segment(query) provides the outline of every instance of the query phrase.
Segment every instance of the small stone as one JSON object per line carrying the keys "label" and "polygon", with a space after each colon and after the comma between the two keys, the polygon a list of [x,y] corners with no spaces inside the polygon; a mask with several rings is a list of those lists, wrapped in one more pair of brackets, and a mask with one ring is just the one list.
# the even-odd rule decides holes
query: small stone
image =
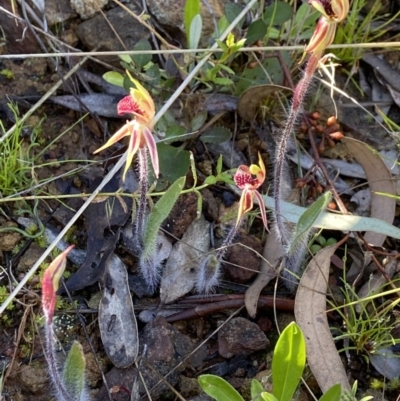
{"label": "small stone", "polygon": [[256,238],[252,236],[240,234],[234,241],[235,243],[228,251],[224,260],[230,263],[222,263],[225,271],[231,280],[237,283],[246,283],[254,277],[261,268],[261,255],[263,251],[262,243]]}
{"label": "small stone", "polygon": [[226,358],[231,358],[237,355],[246,355],[256,351],[263,350],[269,346],[269,341],[265,334],[260,329],[257,324],[251,322],[247,319],[241,317],[237,317],[228,322],[218,333],[218,346],[220,355]]}
{"label": "small stone", "polygon": [[[17,244],[19,244],[22,238],[22,235],[16,232],[8,231],[10,232],[6,232],[0,233],[0,251],[4,251],[8,252],[13,250]],[[8,221],[2,224],[1,223],[1,228],[4,229],[12,227],[17,227],[19,226],[15,223],[10,221]]]}
{"label": "small stone", "polygon": [[45,368],[29,365],[22,365],[19,372],[18,376],[18,380],[20,384],[24,389],[30,393],[37,394],[44,394],[48,393],[49,388],[47,368]]}
{"label": "small stone", "polygon": [[80,16],[84,20],[92,17],[101,9],[108,3],[108,0],[71,0],[70,2],[71,6]]}
{"label": "small stone", "polygon": [[24,254],[21,258],[18,265],[16,269],[17,273],[24,273],[28,271],[36,262],[41,256],[42,255],[44,250],[37,245],[36,243],[32,243],[29,248]]}

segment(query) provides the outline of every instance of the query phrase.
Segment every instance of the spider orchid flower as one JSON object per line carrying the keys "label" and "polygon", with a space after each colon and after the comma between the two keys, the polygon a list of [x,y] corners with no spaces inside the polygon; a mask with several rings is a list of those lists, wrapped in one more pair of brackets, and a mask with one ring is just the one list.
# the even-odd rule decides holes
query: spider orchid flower
{"label": "spider orchid flower", "polygon": [[256,197],[259,204],[263,222],[266,229],[268,230],[267,220],[264,202],[262,197],[257,190],[264,182],[266,175],[266,168],[259,153],[259,158],[258,165],[253,164],[249,167],[244,165],[239,166],[234,176],[234,180],[237,187],[243,190],[240,200],[237,220],[235,229],[237,228],[244,214],[251,210],[253,206],[254,197]]}
{"label": "spider orchid flower", "polygon": [[349,10],[349,0],[310,0],[309,3],[322,14],[325,18],[331,22],[338,23],[343,21],[347,17]]}
{"label": "spider orchid flower", "polygon": [[55,308],[56,298],[56,293],[59,287],[59,282],[64,272],[66,265],[66,261],[67,255],[72,249],[75,245],[70,245],[66,250],[56,257],[46,270],[45,270],[42,281],[42,303],[43,309],[47,322],[52,322],[53,317]]}
{"label": "spider orchid flower", "polygon": [[124,179],[131,164],[134,156],[138,149],[147,146],[149,152],[155,175],[159,177],[159,164],[156,144],[152,134],[154,124],[155,106],[152,98],[148,91],[135,79],[128,73],[129,77],[136,87],[130,89],[130,95],[125,97],[118,103],[117,110],[119,115],[130,114],[134,117],[131,121],[127,121],[125,125],[114,134],[101,148],[97,149],[94,153],[97,153],[109,147],[126,136],[130,136],[128,148],[128,153],[123,178]]}
{"label": "spider orchid flower", "polygon": [[310,4],[324,15],[319,20],[313,35],[309,43],[305,49],[305,53],[311,53],[320,58],[326,47],[328,47],[333,41],[335,36],[337,24],[345,19],[349,10],[349,0],[310,0]]}

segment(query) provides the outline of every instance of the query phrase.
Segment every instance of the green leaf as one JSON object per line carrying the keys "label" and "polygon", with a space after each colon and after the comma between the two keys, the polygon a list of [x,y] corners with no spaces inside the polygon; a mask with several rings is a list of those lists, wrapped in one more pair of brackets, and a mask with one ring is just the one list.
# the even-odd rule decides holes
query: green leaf
{"label": "green leaf", "polygon": [[148,82],[152,85],[155,86],[156,86],[160,85],[161,79],[161,74],[159,66],[156,64],[152,64],[150,67],[145,69],[146,71],[146,76],[150,78]]}
{"label": "green leaf", "polygon": [[80,343],[75,340],[67,356],[64,367],[63,372],[63,381],[66,388],[68,388],[69,394],[73,400],[80,400],[82,392],[84,388],[84,378],[86,362],[82,347]]}
{"label": "green leaf", "polygon": [[266,23],[261,19],[252,22],[248,28],[246,38],[247,40],[245,44],[250,45],[265,37],[268,31],[268,27]]}
{"label": "green leaf", "polygon": [[178,125],[173,125],[169,127],[168,127],[166,131],[166,136],[167,142],[171,143],[179,141],[181,136],[186,134],[186,128],[182,126]]}
{"label": "green leaf", "polygon": [[335,384],[325,392],[325,394],[318,400],[321,401],[340,401],[341,397],[341,384]]}
{"label": "green leaf", "polygon": [[[400,229],[395,226],[377,218],[364,217],[352,215],[343,215],[336,213],[332,213],[328,211],[322,211],[313,225],[316,228],[321,228],[330,230],[345,231],[370,231],[386,235],[400,240]],[[293,223],[297,223],[302,215],[307,209],[282,200],[281,207],[281,211],[287,221]],[[266,207],[274,210],[275,199],[272,197],[264,195],[262,196]],[[235,190],[235,186],[231,189]]]}
{"label": "green leaf", "polygon": [[109,83],[118,86],[123,87],[124,85],[124,76],[121,74],[117,72],[110,71],[103,74],[103,79]]}
{"label": "green leaf", "polygon": [[267,392],[263,392],[261,395],[263,400],[266,401],[279,401],[278,399],[274,397],[275,396]]}
{"label": "green leaf", "polygon": [[218,126],[214,126],[216,127],[210,127],[203,132],[201,136],[201,140],[206,143],[221,143],[231,139],[232,134],[230,130],[224,127]]}
{"label": "green leaf", "polygon": [[299,326],[294,321],[284,329],[279,338],[274,351],[272,365],[273,395],[280,401],[290,401],[295,391],[299,384],[306,362],[306,346],[304,337]]}
{"label": "green leaf", "polygon": [[[244,9],[240,5],[236,3],[229,2],[225,4],[224,10],[224,14],[229,23],[232,23],[235,19],[241,12]],[[239,29],[241,29],[245,20],[245,17],[243,17],[236,26]]]}
{"label": "green leaf", "polygon": [[221,154],[218,159],[217,164],[216,171],[217,175],[221,174],[222,170],[223,162],[223,158]]}
{"label": "green leaf", "polygon": [[[258,65],[253,68],[246,68],[240,76],[235,89],[235,96],[239,97],[244,91],[250,87],[266,84],[271,84],[282,85],[283,80],[284,78],[281,64],[279,62],[274,56],[270,58],[266,58],[261,61],[262,66]],[[290,55],[287,51],[282,51],[281,54],[284,61],[288,68],[290,69],[292,64],[292,59]],[[266,70],[268,74],[265,73]]]}
{"label": "green leaf", "polygon": [[[132,59],[138,69],[140,70],[147,64],[151,61],[152,55],[150,54],[136,54],[131,56]],[[134,46],[134,50],[136,51],[151,50],[152,48],[150,44],[147,39],[142,39]]]}
{"label": "green leaf", "polygon": [[216,85],[227,86],[232,85],[234,83],[231,79],[227,78],[217,77],[213,79],[213,81]]}
{"label": "green leaf", "polygon": [[298,238],[308,234],[313,227],[315,222],[322,211],[324,211],[329,203],[332,197],[332,193],[329,191],[327,191],[317,199],[314,203],[310,205],[307,209],[302,215],[299,220],[296,227],[293,238],[293,243]]}
{"label": "green leaf", "polygon": [[213,185],[217,183],[217,178],[214,176],[209,176],[205,179],[204,183],[209,185]]}
{"label": "green leaf", "polygon": [[244,401],[243,397],[226,381],[220,377],[212,375],[201,375],[198,379],[199,384],[205,393],[213,398],[218,401]]}
{"label": "green leaf", "polygon": [[204,124],[207,118],[207,114],[208,115],[206,111],[202,111],[204,112],[200,112],[195,115],[191,122],[191,126],[190,127],[192,131],[196,131],[200,129]]}
{"label": "green leaf", "polygon": [[272,4],[266,8],[263,17],[264,22],[268,25],[281,25],[287,21],[291,19],[294,13],[292,6],[288,2],[277,1]]}
{"label": "green leaf", "polygon": [[159,159],[160,170],[164,179],[168,180],[170,182],[175,182],[178,178],[186,175],[189,169],[190,165],[190,154],[188,151],[184,150],[168,145],[164,143],[157,143],[157,147]]}
{"label": "green leaf", "polygon": [[200,14],[200,0],[186,0],[184,11],[184,23],[186,35],[187,43],[190,44],[191,42],[190,34],[191,26],[193,20],[195,16]]}
{"label": "green leaf", "polygon": [[185,183],[185,177],[181,177],[173,183],[170,187],[158,201],[149,215],[147,221],[144,236],[144,249],[141,257],[145,260],[151,255],[153,255],[155,249],[158,232],[163,221],[168,217],[182,190]]}
{"label": "green leaf", "polygon": [[251,382],[251,397],[252,401],[262,401],[261,393],[265,392],[263,387],[259,381],[255,379],[254,378]]}
{"label": "green leaf", "polygon": [[198,46],[202,33],[202,18],[200,14],[196,14],[192,20],[190,27],[190,40],[188,44],[189,49],[196,49]]}
{"label": "green leaf", "polygon": [[123,55],[119,55],[118,57],[124,62],[129,64],[131,61],[131,57],[129,55],[125,54]]}

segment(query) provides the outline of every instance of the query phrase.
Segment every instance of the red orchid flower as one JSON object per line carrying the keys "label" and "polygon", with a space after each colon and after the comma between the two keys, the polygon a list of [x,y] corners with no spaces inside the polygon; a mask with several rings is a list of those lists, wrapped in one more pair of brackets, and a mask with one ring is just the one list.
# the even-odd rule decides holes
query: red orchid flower
{"label": "red orchid flower", "polygon": [[234,181],[238,188],[243,190],[240,200],[236,228],[237,228],[244,214],[251,210],[253,207],[253,201],[255,196],[258,200],[263,222],[266,229],[268,230],[267,220],[264,202],[262,197],[257,190],[264,182],[266,175],[266,169],[260,154],[259,157],[258,165],[253,164],[249,167],[244,165],[239,166],[234,176]]}
{"label": "red orchid flower", "polygon": [[320,58],[326,47],[328,47],[333,41],[335,36],[337,24],[345,19],[349,10],[349,0],[310,0],[309,3],[320,12],[324,15],[319,20],[313,35],[309,43],[305,49],[305,53],[311,53]]}
{"label": "red orchid flower", "polygon": [[135,79],[127,72],[131,81],[135,84],[136,88],[131,88],[130,95],[125,97],[118,103],[117,110],[119,115],[132,114],[134,119],[129,121],[110,138],[101,148],[97,149],[94,153],[98,153],[119,141],[126,136],[130,136],[128,148],[128,153],[125,168],[123,175],[123,181],[132,162],[134,156],[138,149],[147,146],[155,174],[157,178],[159,174],[159,164],[156,144],[152,134],[152,130],[154,124],[155,106],[152,98],[148,91]]}

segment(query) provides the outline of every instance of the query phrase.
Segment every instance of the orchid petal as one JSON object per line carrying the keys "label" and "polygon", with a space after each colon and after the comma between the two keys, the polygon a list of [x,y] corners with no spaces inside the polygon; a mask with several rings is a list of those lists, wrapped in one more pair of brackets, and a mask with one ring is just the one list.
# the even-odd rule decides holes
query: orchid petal
{"label": "orchid petal", "polygon": [[258,191],[254,191],[254,194],[258,201],[263,223],[267,231],[269,231],[268,226],[266,211],[265,206],[263,199],[263,198]]}
{"label": "orchid petal", "polygon": [[309,43],[305,49],[305,52],[312,53],[318,57],[320,57],[324,51],[326,47],[330,45],[333,42],[336,30],[336,23],[329,22],[325,17],[321,17],[318,22],[316,28],[312,37]]}
{"label": "orchid petal", "polygon": [[347,0],[332,0],[331,2],[331,6],[334,13],[336,17],[336,21],[339,22],[343,21],[347,16],[349,11],[349,1]]}
{"label": "orchid petal", "polygon": [[245,213],[249,212],[253,207],[254,191],[250,189],[244,189],[241,196],[239,204],[237,221],[236,224],[236,229],[239,225],[241,220]]}
{"label": "orchid petal", "polygon": [[159,162],[157,148],[156,143],[150,129],[146,128],[144,128],[142,134],[144,138],[149,151],[152,164],[156,178],[158,178],[159,174]]}
{"label": "orchid petal", "polygon": [[131,134],[127,152],[127,155],[125,167],[123,174],[122,180],[125,181],[126,174],[128,170],[132,163],[134,155],[135,155],[139,147],[141,139],[141,127],[134,119],[135,124],[132,125],[132,132]]}
{"label": "orchid petal", "polygon": [[130,126],[132,122],[127,121],[127,123],[112,136],[106,143],[106,144],[101,147],[94,152],[94,154],[98,153],[116,143],[122,139],[124,137],[130,135],[131,131]]}

